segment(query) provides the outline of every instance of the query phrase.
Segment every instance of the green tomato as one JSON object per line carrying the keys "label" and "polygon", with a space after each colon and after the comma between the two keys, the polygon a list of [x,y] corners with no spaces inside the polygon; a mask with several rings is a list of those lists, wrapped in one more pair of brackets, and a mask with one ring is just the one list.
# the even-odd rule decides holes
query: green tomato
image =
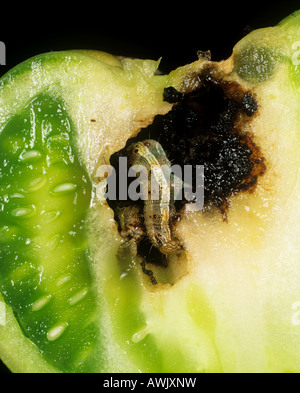
{"label": "green tomato", "polygon": [[[105,53],[90,51],[72,51],[44,54],[28,60],[7,73],[0,82],[0,358],[14,372],[299,372],[300,333],[298,320],[299,290],[299,161],[300,15],[298,11],[275,27],[255,31],[238,43],[227,61],[215,63],[204,57],[165,76],[157,73],[159,62],[135,59],[120,59]],[[230,132],[230,156],[229,163],[235,162],[232,156],[237,142],[240,153],[247,152],[250,163],[249,173],[223,196],[228,202],[227,210],[214,199],[204,212],[187,212],[175,230],[185,246],[185,260],[175,260],[166,267],[152,266],[159,285],[152,285],[142,270],[137,256],[131,255],[121,261],[117,254],[123,241],[111,206],[99,198],[98,166],[109,163],[113,154],[122,150],[127,142],[158,119],[162,119],[168,127],[159,129],[164,141],[170,124],[178,131],[170,131],[169,155],[188,139],[187,134],[179,141],[178,132],[187,125],[191,129],[192,117],[179,118],[187,109],[179,99],[186,96],[189,113],[209,113],[209,122],[218,121],[219,114],[202,98],[207,85],[212,89],[217,86],[217,98],[222,93],[222,109],[230,102],[236,108],[229,114],[239,135]],[[218,173],[231,172],[228,167],[218,165]],[[239,172],[240,164],[230,166]],[[176,95],[168,98],[166,92]]]}

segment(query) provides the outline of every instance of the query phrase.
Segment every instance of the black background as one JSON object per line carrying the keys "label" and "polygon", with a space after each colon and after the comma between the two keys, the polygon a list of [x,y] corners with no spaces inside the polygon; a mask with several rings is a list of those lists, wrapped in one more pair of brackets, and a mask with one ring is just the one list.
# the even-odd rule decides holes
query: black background
{"label": "black background", "polygon": [[[37,4],[30,2],[21,5],[17,2],[0,6],[0,40],[6,44],[6,66],[0,66],[0,75],[2,75],[14,66],[32,56],[45,52],[72,49],[93,49],[102,50],[118,55],[133,57],[157,59],[162,57],[161,69],[165,72],[197,59],[196,50],[211,50],[213,60],[220,60],[229,57],[235,43],[253,29],[275,25],[282,19],[300,7],[299,1],[275,1],[271,2],[253,1],[218,2],[214,1],[188,1],[126,2],[117,2],[79,2],[67,3],[41,2]],[[0,362],[0,373],[9,372]]]}
{"label": "black background", "polygon": [[42,2],[37,5],[26,2],[26,6],[13,3],[9,6],[0,6],[0,40],[7,45],[7,66],[0,66],[0,75],[27,58],[45,52],[70,49],[93,49],[102,50],[118,55],[133,57],[157,59],[162,57],[162,69],[167,72],[176,67],[195,60],[197,51],[210,49],[214,60],[219,60],[229,57],[233,47],[249,30],[277,24],[280,20],[300,7],[299,1],[290,1],[286,0],[267,2],[252,0],[229,2],[217,2],[213,0],[193,0],[145,2],[125,2],[121,0],[110,5],[109,1],[103,2],[74,2],[71,6],[64,3]]}

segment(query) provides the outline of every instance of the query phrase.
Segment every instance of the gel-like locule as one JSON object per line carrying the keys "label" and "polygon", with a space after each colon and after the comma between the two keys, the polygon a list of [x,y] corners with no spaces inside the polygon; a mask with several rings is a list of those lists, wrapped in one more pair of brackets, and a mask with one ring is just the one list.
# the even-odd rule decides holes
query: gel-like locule
{"label": "gel-like locule", "polygon": [[61,102],[49,96],[42,94],[31,101],[20,113],[15,115],[5,126],[0,136],[0,289],[6,303],[10,305],[24,333],[39,349],[51,364],[67,372],[71,370],[84,371],[92,360],[94,348],[99,335],[95,321],[97,314],[91,278],[87,261],[88,256],[87,237],[85,230],[86,215],[91,195],[91,185],[88,177],[76,157],[71,138],[72,125]]}

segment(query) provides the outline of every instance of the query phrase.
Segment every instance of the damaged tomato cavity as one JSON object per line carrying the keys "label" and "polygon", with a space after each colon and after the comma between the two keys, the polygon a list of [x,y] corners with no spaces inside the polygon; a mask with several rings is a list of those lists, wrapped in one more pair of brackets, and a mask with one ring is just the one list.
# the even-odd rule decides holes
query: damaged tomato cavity
{"label": "damaged tomato cavity", "polygon": [[[164,89],[163,99],[173,105],[172,109],[165,115],[158,115],[150,126],[140,131],[138,135],[128,141],[126,147],[111,157],[111,163],[115,168],[118,175],[118,158],[126,155],[126,151],[131,144],[150,139],[159,142],[172,165],[178,165],[183,168],[187,165],[191,165],[194,169],[198,165],[204,165],[204,209],[216,207],[221,213],[225,222],[228,218],[231,198],[239,192],[253,192],[257,183],[258,178],[263,175],[266,170],[265,161],[260,150],[247,126],[259,111],[259,106],[251,92],[244,89],[236,82],[226,81],[213,70],[208,67],[199,75],[193,75],[197,80],[197,88],[193,91],[182,93],[171,86]],[[143,261],[143,272],[154,278],[152,270],[146,269],[145,262],[165,268],[169,266],[168,258],[153,247],[146,235],[137,246],[137,250]],[[187,201],[183,200],[175,203],[177,214],[177,219]],[[109,202],[110,206],[116,211],[119,202]],[[172,219],[169,224],[174,228],[176,224],[176,219]],[[138,204],[142,205],[142,201],[128,203]],[[116,214],[116,222],[120,221]]]}
{"label": "damaged tomato cavity", "polygon": [[204,182],[205,206],[213,205],[219,208],[225,219],[229,208],[229,202],[231,197],[241,191],[253,191],[258,179],[265,171],[265,161],[251,134],[245,131],[245,125],[258,113],[258,105],[251,93],[243,90],[240,85],[235,82],[227,82],[213,79],[209,74],[201,80],[201,87],[195,91],[185,95],[179,95],[172,87],[165,89],[164,100],[174,102],[174,97],[179,98],[178,103],[174,105],[172,110],[162,118],[162,132],[159,140],[163,146],[173,146],[168,152],[172,164],[187,165],[204,165],[205,178]]}

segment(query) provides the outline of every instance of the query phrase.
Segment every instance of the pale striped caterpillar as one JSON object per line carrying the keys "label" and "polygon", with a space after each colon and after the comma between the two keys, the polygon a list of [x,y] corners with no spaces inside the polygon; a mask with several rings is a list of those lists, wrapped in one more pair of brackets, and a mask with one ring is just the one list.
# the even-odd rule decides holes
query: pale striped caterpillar
{"label": "pale striped caterpillar", "polygon": [[[125,243],[121,245],[118,251],[118,257],[121,262],[123,258],[126,260],[128,256],[128,251],[132,254],[130,255],[137,257],[138,255],[138,243],[144,238],[145,234],[144,224],[141,212],[139,206],[133,205],[129,205],[125,206],[119,206],[116,211],[118,217],[121,230],[120,233],[122,237],[126,239]],[[149,276],[152,284],[156,286],[157,282],[152,271],[147,269],[146,268],[146,261],[142,258],[140,258],[142,269],[145,274]]]}
{"label": "pale striped caterpillar", "polygon": [[[182,246],[174,234],[172,226],[172,217],[175,211],[173,193],[171,189],[170,182],[167,178],[167,174],[164,172],[163,167],[170,168],[171,164],[166,155],[161,145],[157,141],[148,139],[142,142],[133,143],[127,150],[129,161],[132,166],[137,165],[145,167],[148,173],[148,186],[147,191],[148,195],[144,195],[144,208],[143,210],[146,233],[151,242],[162,254],[169,255],[178,253],[182,250]],[[158,195],[154,199],[150,189],[154,182],[158,187],[153,192],[157,191]]]}

